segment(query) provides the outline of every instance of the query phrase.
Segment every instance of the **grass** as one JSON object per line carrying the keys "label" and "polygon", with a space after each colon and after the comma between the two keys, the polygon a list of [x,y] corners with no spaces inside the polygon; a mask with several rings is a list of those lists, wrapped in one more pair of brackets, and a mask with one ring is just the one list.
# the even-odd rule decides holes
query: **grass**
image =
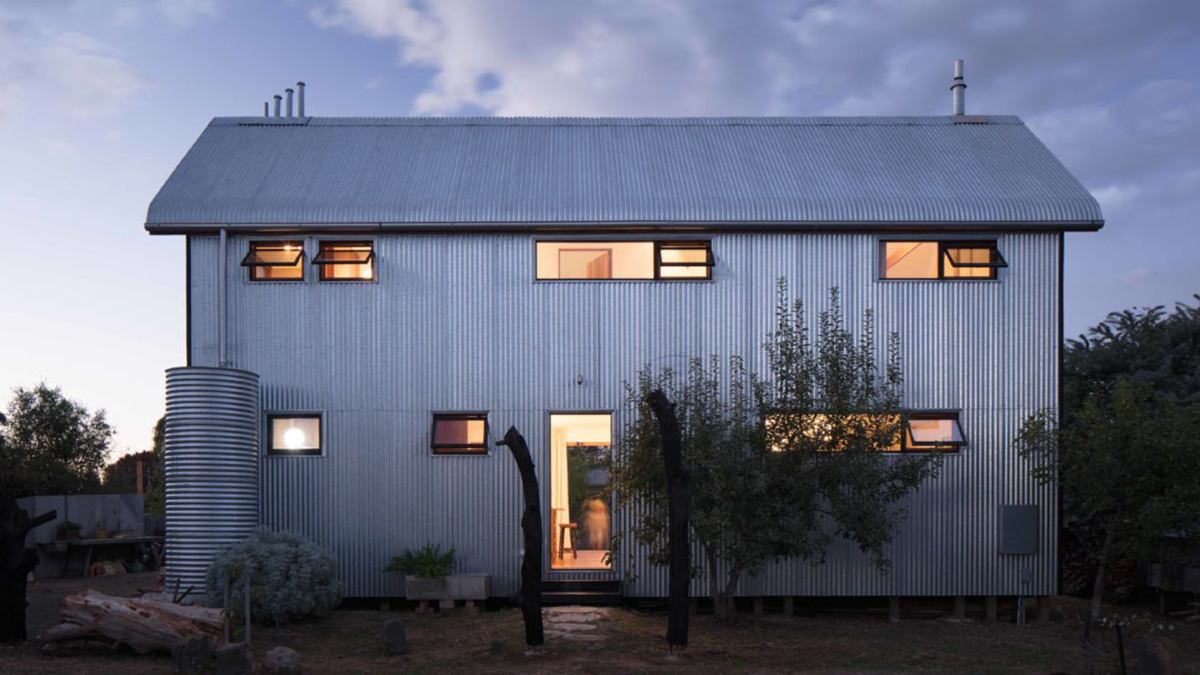
{"label": "grass", "polygon": [[[800,617],[742,615],[734,625],[717,626],[709,616],[693,617],[689,648],[678,661],[667,661],[663,641],[666,619],[663,613],[617,609],[602,621],[598,630],[608,636],[604,642],[590,643],[556,640],[527,655],[520,613],[514,609],[470,614],[463,610],[424,615],[356,609],[342,609],[323,619],[291,626],[254,628],[253,651],[259,657],[272,646],[290,646],[301,653],[306,673],[457,672],[600,673],[629,672],[797,672],[877,673],[888,672],[972,673],[1075,673],[1114,672],[1115,657],[1084,653],[1080,638],[1083,603],[1067,597],[1058,601],[1060,620],[1043,625],[986,624],[976,621],[956,622],[943,619],[908,619],[893,625],[882,615],[842,613]],[[23,646],[0,648],[0,672],[61,673],[170,673],[168,656],[140,656],[103,647],[67,647],[50,656],[42,655],[38,638]],[[35,637],[54,623],[55,607],[61,596],[89,587],[115,594],[129,594],[154,582],[150,574],[119,577],[38,582],[31,587],[30,624]],[[1200,673],[1200,624],[1184,624],[1171,636],[1180,647],[1180,671]],[[381,651],[380,626],[389,618],[403,618],[412,649],[409,655],[387,657]]]}

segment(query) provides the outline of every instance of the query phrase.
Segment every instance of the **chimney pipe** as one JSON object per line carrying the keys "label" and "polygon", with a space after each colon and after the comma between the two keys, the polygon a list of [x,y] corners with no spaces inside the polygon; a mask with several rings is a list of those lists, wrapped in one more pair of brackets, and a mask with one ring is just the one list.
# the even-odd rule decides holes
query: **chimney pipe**
{"label": "chimney pipe", "polygon": [[954,62],[954,78],[950,88],[952,92],[952,114],[956,116],[961,116],[965,114],[965,90],[967,86],[964,80],[963,59],[956,59]]}
{"label": "chimney pipe", "polygon": [[264,112],[263,116],[265,117],[269,117],[269,103],[266,101],[264,101],[264,109],[263,107]]}
{"label": "chimney pipe", "polygon": [[274,117],[279,117],[281,109],[281,102],[282,96],[277,94],[273,96],[274,100]]}
{"label": "chimney pipe", "polygon": [[305,83],[299,80],[296,84],[298,97],[297,101],[298,105],[298,117],[305,117]]}
{"label": "chimney pipe", "polygon": [[293,98],[294,90],[290,88],[285,89],[286,99],[286,116],[290,118],[293,117]]}

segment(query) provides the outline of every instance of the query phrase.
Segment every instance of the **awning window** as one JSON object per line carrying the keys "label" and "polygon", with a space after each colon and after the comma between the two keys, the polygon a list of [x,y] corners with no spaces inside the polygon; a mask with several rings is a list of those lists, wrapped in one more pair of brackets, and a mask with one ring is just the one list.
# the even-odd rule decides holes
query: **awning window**
{"label": "awning window", "polygon": [[913,413],[908,415],[905,421],[905,449],[918,451],[927,450],[953,450],[967,444],[956,413]]}
{"label": "awning window", "polygon": [[658,279],[710,279],[713,264],[710,241],[698,241],[696,242],[658,242],[656,256]]}
{"label": "awning window", "polygon": [[270,242],[251,242],[247,253],[241,262],[241,266],[249,268],[251,280],[303,280],[303,268],[302,261],[304,254],[303,241],[272,241]]}

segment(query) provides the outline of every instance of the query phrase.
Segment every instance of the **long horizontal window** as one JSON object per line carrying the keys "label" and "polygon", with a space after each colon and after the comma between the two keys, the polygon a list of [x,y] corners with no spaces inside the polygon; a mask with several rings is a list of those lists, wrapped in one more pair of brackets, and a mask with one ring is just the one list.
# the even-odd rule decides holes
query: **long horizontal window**
{"label": "long horizontal window", "polygon": [[881,279],[952,279],[979,280],[996,279],[998,268],[1008,266],[994,241],[971,241],[944,240],[940,241],[881,241]]}
{"label": "long horizontal window", "polygon": [[248,268],[250,281],[302,281],[304,277],[303,259],[304,255],[303,241],[269,241],[267,242],[250,242],[248,254],[241,260],[241,266]]}
{"label": "long horizontal window", "polygon": [[437,414],[433,415],[432,448],[434,454],[486,454],[487,413],[455,413],[453,414]]}
{"label": "long horizontal window", "polygon": [[901,415],[877,414],[791,414],[781,413],[768,416],[764,422],[768,445],[773,452],[783,452],[793,449],[811,448],[820,451],[843,451],[856,439],[863,443],[872,445],[885,452],[952,452],[967,444],[955,412],[912,412]]}
{"label": "long horizontal window", "polygon": [[318,255],[312,261],[320,270],[320,279],[324,281],[369,281],[375,279],[375,255],[372,242],[321,242]]}
{"label": "long horizontal window", "polygon": [[546,242],[536,243],[536,272],[538,280],[679,280],[710,279],[713,264],[710,243],[706,241],[678,242],[648,241],[578,241]]}
{"label": "long horizontal window", "polygon": [[318,455],[322,454],[321,437],[321,417],[317,414],[270,414],[268,418],[268,454],[289,456],[302,455]]}

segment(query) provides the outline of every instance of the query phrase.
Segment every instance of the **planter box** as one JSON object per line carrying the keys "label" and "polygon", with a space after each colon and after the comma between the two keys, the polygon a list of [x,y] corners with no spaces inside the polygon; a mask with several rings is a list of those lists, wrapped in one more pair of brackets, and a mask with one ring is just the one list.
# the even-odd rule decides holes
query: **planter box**
{"label": "planter box", "polygon": [[458,574],[440,578],[428,578],[406,575],[405,580],[405,597],[410,600],[484,600],[490,595],[490,577],[486,574]]}

